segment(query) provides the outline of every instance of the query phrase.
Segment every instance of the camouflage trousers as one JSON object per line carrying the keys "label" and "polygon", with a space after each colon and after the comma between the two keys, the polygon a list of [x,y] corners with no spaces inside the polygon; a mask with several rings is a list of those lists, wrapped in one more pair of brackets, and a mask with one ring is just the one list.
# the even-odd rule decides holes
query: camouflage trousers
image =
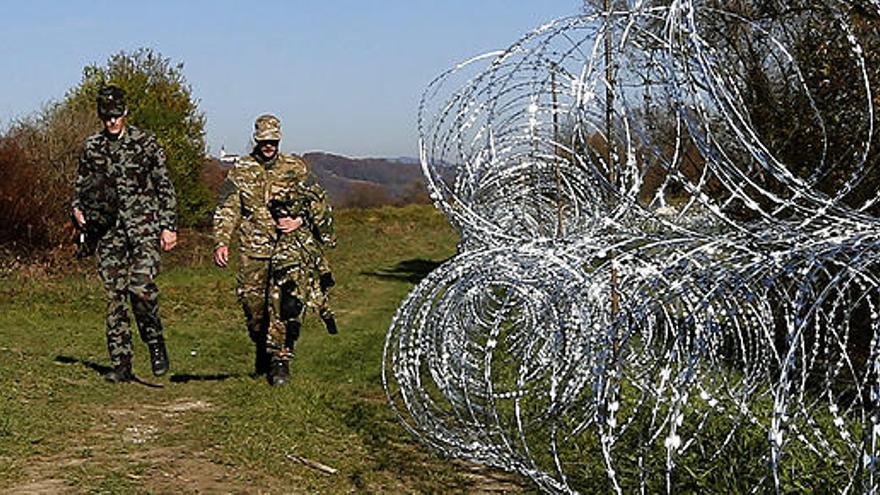
{"label": "camouflage trousers", "polygon": [[132,347],[132,335],[127,305],[130,301],[141,338],[145,343],[153,343],[162,337],[163,330],[158,311],[158,288],[155,281],[159,268],[160,260],[159,247],[156,239],[145,239],[134,242],[125,235],[121,228],[116,227],[110,230],[98,243],[96,252],[98,273],[103,283],[107,299],[106,331],[108,348],[112,365],[117,366],[125,362],[130,362],[133,354]]}
{"label": "camouflage trousers", "polygon": [[302,318],[306,308],[313,308],[324,318],[334,318],[329,306],[329,298],[325,290],[321,288],[318,277],[299,270],[274,267],[269,259],[255,258],[242,255],[237,276],[237,294],[244,311],[250,338],[259,346],[264,345],[269,355],[275,359],[285,360],[291,357],[302,326]]}

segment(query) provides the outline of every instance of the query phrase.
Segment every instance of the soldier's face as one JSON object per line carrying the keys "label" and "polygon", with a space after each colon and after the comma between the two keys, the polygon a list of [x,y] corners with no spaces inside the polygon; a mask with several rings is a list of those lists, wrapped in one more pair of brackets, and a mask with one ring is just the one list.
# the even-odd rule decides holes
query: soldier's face
{"label": "soldier's face", "polygon": [[101,119],[107,132],[114,135],[121,133],[125,126],[125,115],[116,117],[108,116],[101,116]]}
{"label": "soldier's face", "polygon": [[261,154],[264,158],[269,159],[273,158],[277,152],[278,142],[274,141],[260,141],[258,144],[258,149]]}

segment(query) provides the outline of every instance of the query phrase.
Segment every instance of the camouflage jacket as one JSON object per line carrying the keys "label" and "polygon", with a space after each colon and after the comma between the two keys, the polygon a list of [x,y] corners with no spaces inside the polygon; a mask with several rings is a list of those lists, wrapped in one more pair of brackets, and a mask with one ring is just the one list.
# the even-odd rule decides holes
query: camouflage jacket
{"label": "camouflage jacket", "polygon": [[[307,185],[308,171],[306,164],[298,156],[281,154],[263,165],[251,156],[243,157],[229,173],[221,190],[218,205],[214,215],[214,234],[216,246],[228,246],[236,229],[242,254],[256,258],[271,258],[276,263],[286,265],[314,265],[320,262],[323,247],[334,243],[332,216],[322,188],[315,184]],[[304,225],[292,233],[283,235],[276,231],[276,224],[269,207],[273,200],[285,205],[293,217],[303,217]]]}
{"label": "camouflage jacket", "polygon": [[166,166],[164,153],[153,135],[132,126],[127,126],[123,134],[117,140],[112,140],[103,132],[93,135],[86,140],[79,164],[75,184],[75,196],[72,205],[83,212],[87,222],[101,222],[110,227],[117,222],[132,241],[155,242],[161,229],[176,231],[176,194]]}

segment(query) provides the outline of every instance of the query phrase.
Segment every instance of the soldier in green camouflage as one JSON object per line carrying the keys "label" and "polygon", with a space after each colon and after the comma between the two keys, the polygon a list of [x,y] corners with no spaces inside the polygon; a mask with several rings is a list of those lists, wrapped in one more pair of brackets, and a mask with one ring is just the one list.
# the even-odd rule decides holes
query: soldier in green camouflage
{"label": "soldier in green camouflage", "polygon": [[104,377],[113,382],[133,381],[132,364],[132,340],[127,302],[130,301],[141,338],[148,346],[152,371],[157,377],[167,372],[169,365],[158,308],[158,288],[155,283],[160,261],[159,249],[169,251],[177,244],[176,223],[176,195],[166,167],[164,153],[152,134],[126,124],[127,108],[124,91],[114,85],[100,89],[97,99],[98,115],[104,125],[103,131],[86,139],[76,177],[73,216],[78,227],[91,233],[97,238],[96,250],[98,272],[104,286],[108,301],[106,323],[107,342],[113,370]]}
{"label": "soldier in green camouflage", "polygon": [[300,332],[302,315],[307,307],[318,311],[331,333],[336,333],[335,318],[329,308],[328,292],[333,283],[324,249],[336,245],[331,212],[322,187],[310,182],[306,163],[299,157],[277,152],[281,136],[280,121],[272,115],[262,115],[255,120],[254,152],[238,161],[225,180],[214,216],[215,263],[222,268],[228,264],[229,248],[234,232],[238,231],[240,262],[237,278],[237,294],[244,310],[249,334],[256,346],[255,373],[268,375],[271,385],[284,385],[288,379],[290,359]]}

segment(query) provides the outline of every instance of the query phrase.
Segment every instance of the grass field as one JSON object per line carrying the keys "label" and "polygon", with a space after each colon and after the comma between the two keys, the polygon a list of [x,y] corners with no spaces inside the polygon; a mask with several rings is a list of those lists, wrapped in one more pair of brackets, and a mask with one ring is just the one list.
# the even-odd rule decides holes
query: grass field
{"label": "grass field", "polygon": [[134,384],[109,385],[100,378],[108,365],[103,327],[104,298],[90,259],[72,264],[65,274],[49,276],[12,273],[0,281],[0,493],[164,493],[434,493],[520,490],[517,481],[493,472],[442,459],[415,443],[399,426],[387,406],[381,384],[381,355],[385,332],[400,301],[422,275],[455,252],[456,236],[441,215],[425,205],[398,209],[346,210],[337,214],[340,245],[331,255],[338,286],[334,295],[341,334],[328,336],[316,315],[307,315],[290,386],[275,389],[252,377],[252,349],[234,293],[234,268],[222,270],[210,264],[211,242],[204,233],[184,232],[178,250],[165,258],[159,285],[172,371],[160,380],[150,375],[145,346],[135,337],[135,374],[163,388]]}
{"label": "grass field", "polygon": [[[271,389],[263,379],[251,378],[253,352],[233,290],[235,268],[221,269],[212,266],[210,236],[199,232],[183,232],[180,248],[165,257],[163,273],[159,280],[172,372],[161,380],[151,377],[144,345],[135,339],[135,373],[149,383],[112,385],[100,378],[109,369],[103,328],[104,298],[91,259],[75,263],[52,275],[28,266],[0,277],[0,493],[504,493],[534,491],[534,486],[519,478],[471,464],[441,458],[414,441],[397,422],[386,401],[381,382],[381,359],[385,333],[396,308],[416,282],[455,252],[457,236],[439,213],[423,205],[398,209],[346,210],[337,213],[340,244],[331,256],[338,285],[334,298],[341,334],[330,337],[316,315],[307,315],[290,386]],[[768,489],[766,426],[738,427],[718,414],[700,430],[698,446],[679,459],[674,493],[744,493],[756,486]],[[823,493],[846,484],[858,453],[836,444],[845,460],[813,454],[802,448],[789,449],[781,479],[783,493]],[[648,445],[636,426],[620,441],[629,446],[617,458],[619,473],[626,481],[624,493],[634,492],[645,468],[649,493],[665,491],[663,438]],[[559,454],[572,486],[584,493],[607,493],[609,486],[594,435],[587,431],[561,443]],[[555,469],[545,450],[546,438],[529,438],[536,459],[549,473]],[[821,412],[814,418],[826,437],[839,444],[829,415]],[[769,402],[754,409],[759,418],[768,418]],[[643,413],[634,423],[645,426],[653,420]],[[706,457],[725,444],[723,455]],[[531,434],[547,437],[547,432],[538,427]],[[647,451],[643,466],[633,461]],[[850,432],[860,439],[858,423]]]}

